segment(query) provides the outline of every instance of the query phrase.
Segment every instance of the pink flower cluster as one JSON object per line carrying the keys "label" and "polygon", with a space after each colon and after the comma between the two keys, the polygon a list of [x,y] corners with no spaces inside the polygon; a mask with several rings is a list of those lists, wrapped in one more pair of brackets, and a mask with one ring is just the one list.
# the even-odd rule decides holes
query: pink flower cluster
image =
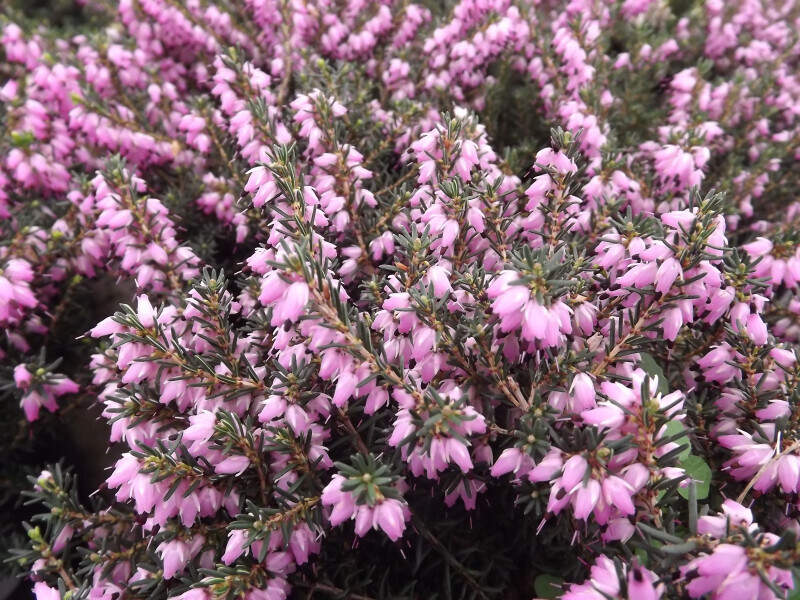
{"label": "pink flower cluster", "polygon": [[21,405],[27,419],[34,422],[39,416],[40,408],[46,408],[53,413],[57,408],[56,400],[59,396],[76,393],[80,389],[77,383],[62,375],[47,373],[45,369],[39,368],[32,374],[26,364],[19,364],[14,369],[13,373],[15,385],[22,393]]}
{"label": "pink flower cluster", "polygon": [[391,540],[396,541],[402,536],[405,528],[405,522],[409,516],[408,510],[402,502],[392,498],[380,500],[375,506],[361,505],[357,506],[351,493],[342,490],[341,486],[344,478],[336,474],[323,491],[321,498],[323,505],[331,506],[330,523],[335,526],[351,518],[355,519],[355,531],[357,535],[362,536],[371,528],[380,528]]}
{"label": "pink flower cluster", "polygon": [[[770,548],[779,541],[779,536],[759,530],[758,524],[754,523],[752,511],[731,500],[727,500],[722,505],[723,515],[701,517],[698,521],[698,533],[707,535],[711,546],[710,551],[682,567],[682,573],[689,581],[687,590],[691,598],[701,598],[709,594],[715,600],[727,600],[744,597],[761,598],[772,598],[776,587],[781,590],[794,588],[791,571],[781,567],[782,562],[780,552],[771,552]],[[753,547],[742,546],[737,532],[746,532],[752,540]]]}

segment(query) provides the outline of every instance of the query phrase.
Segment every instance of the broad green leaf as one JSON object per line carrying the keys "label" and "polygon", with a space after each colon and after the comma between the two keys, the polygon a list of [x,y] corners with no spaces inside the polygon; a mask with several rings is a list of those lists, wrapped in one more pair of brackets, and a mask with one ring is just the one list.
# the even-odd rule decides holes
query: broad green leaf
{"label": "broad green leaf", "polygon": [[670,437],[676,435],[681,432],[684,432],[684,435],[675,439],[673,442],[680,446],[686,444],[686,448],[678,455],[678,459],[681,463],[690,456],[691,450],[690,442],[687,429],[680,421],[673,420],[666,423],[666,428],[665,437]]}
{"label": "broad green leaf", "polygon": [[[685,470],[687,476],[693,479],[696,485],[697,500],[701,500],[708,497],[712,473],[710,468],[701,457],[690,455],[680,462],[680,466]],[[688,496],[689,492],[688,488],[681,487],[677,490],[683,498],[688,500]]]}
{"label": "broad green leaf", "polygon": [[794,589],[789,592],[788,596],[788,600],[800,600],[800,570],[794,568],[793,579]]}
{"label": "broad green leaf", "polygon": [[658,387],[657,391],[663,395],[669,394],[669,387],[667,379],[661,367],[656,362],[654,358],[649,353],[640,352],[640,358],[639,365],[650,377],[654,376],[658,378]]}
{"label": "broad green leaf", "polygon": [[640,547],[635,549],[634,553],[638,559],[640,564],[647,567],[649,563],[649,556],[647,550]]}

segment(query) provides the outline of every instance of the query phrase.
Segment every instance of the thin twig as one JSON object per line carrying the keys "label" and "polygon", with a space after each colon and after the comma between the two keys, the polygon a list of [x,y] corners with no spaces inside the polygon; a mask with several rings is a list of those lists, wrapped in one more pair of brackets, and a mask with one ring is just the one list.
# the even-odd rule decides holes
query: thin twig
{"label": "thin twig", "polygon": [[468,571],[448,550],[416,515],[412,513],[412,522],[417,529],[431,544],[439,553],[464,579],[475,591],[479,597],[488,600],[488,597],[480,585]]}
{"label": "thin twig", "polygon": [[335,407],[336,411],[336,416],[350,435],[359,452],[366,456],[370,454],[366,445],[358,432],[347,414],[339,407]]}

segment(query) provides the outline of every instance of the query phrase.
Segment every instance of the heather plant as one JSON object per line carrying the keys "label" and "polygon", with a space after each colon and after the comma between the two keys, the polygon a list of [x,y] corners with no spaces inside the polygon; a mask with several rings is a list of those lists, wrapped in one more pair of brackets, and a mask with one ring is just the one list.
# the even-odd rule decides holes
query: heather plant
{"label": "heather plant", "polygon": [[[795,597],[800,565],[800,317],[799,174],[800,140],[800,5],[784,0],[725,2],[467,0],[439,3],[302,0],[123,0],[82,4],[89,26],[45,26],[9,7],[1,17],[0,139],[0,393],[11,435],[4,436],[6,531],[25,517],[25,534],[7,558],[39,600],[148,598],[277,600],[288,598],[561,598],[569,600],[688,598],[764,600]],[[110,468],[93,494],[77,484],[83,458],[40,466],[28,446],[65,439],[76,412],[94,411],[107,444]]]}

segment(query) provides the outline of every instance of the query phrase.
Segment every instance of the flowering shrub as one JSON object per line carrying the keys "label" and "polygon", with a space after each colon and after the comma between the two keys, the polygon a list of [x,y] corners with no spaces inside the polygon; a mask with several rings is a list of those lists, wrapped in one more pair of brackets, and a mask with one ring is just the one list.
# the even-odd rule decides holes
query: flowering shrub
{"label": "flowering shrub", "polygon": [[[71,402],[99,404],[116,462],[98,493],[86,498],[69,470],[57,464],[35,477],[26,496],[37,512],[11,562],[25,569],[37,598],[366,598],[763,599],[790,597],[800,565],[800,364],[800,204],[794,200],[800,185],[800,12],[793,1],[469,0],[440,3],[286,0],[122,0],[117,7],[88,2],[102,25],[72,36],[38,28],[11,11],[2,22],[0,181],[0,353],[6,413],[35,421]],[[111,311],[96,295],[113,288]]]}

